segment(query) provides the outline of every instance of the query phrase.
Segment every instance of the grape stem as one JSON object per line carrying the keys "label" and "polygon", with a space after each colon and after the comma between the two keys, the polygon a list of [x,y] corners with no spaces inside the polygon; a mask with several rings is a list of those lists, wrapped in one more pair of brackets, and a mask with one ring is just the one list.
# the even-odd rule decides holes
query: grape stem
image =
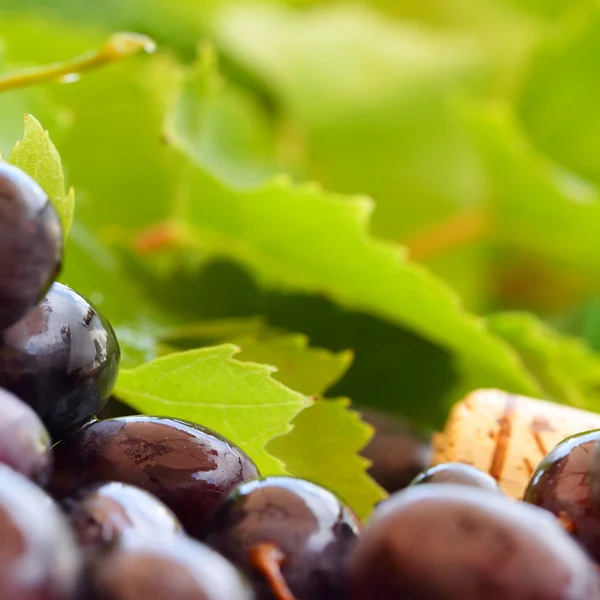
{"label": "grape stem", "polygon": [[42,82],[59,80],[63,78],[66,82],[70,77],[77,77],[78,74],[96,69],[105,65],[130,56],[140,51],[151,53],[157,47],[152,39],[144,35],[124,32],[119,32],[111,35],[106,42],[99,50],[90,52],[65,61],[27,69],[13,73],[9,73],[0,77],[0,93],[6,91],[24,87]]}
{"label": "grape stem", "polygon": [[134,250],[140,254],[152,254],[170,248],[175,247],[179,244],[183,237],[183,233],[180,227],[175,223],[166,221],[157,224],[139,233],[133,241]]}
{"label": "grape stem", "polygon": [[452,250],[477,241],[485,237],[489,233],[490,225],[488,214],[480,210],[473,210],[456,214],[445,220],[421,231],[417,232],[410,237],[401,241],[401,244],[407,248],[410,259],[414,261],[422,262],[444,254]]}
{"label": "grape stem", "polygon": [[266,542],[251,547],[248,551],[251,564],[263,574],[269,585],[277,600],[296,600],[295,596],[291,592],[281,572],[281,566],[286,557],[283,553],[273,542]]}

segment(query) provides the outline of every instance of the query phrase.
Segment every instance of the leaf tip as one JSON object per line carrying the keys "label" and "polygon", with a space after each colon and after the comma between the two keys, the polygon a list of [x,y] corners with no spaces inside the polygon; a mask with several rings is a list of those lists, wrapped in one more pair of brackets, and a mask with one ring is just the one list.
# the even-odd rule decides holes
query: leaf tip
{"label": "leaf tip", "polygon": [[41,124],[33,115],[29,113],[24,113],[24,122],[25,134],[29,131],[36,130],[44,134],[44,135],[48,135],[46,131],[43,128]]}
{"label": "leaf tip", "polygon": [[151,38],[143,34],[128,32],[116,32],[110,36],[104,48],[104,53],[111,58],[120,58],[132,55],[142,51],[149,54],[155,52],[157,48],[156,42]]}

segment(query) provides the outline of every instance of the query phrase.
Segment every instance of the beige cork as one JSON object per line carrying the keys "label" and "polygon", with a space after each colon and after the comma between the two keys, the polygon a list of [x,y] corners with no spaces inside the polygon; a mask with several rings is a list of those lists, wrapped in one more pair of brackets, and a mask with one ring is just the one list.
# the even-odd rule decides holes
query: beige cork
{"label": "beige cork", "polygon": [[521,499],[531,476],[541,460],[555,445],[568,436],[593,429],[600,429],[600,415],[545,401],[509,394],[496,390],[479,390],[470,394],[453,408],[443,433],[435,435],[433,464],[448,462],[460,462],[470,464],[492,475],[507,495],[515,499]]}

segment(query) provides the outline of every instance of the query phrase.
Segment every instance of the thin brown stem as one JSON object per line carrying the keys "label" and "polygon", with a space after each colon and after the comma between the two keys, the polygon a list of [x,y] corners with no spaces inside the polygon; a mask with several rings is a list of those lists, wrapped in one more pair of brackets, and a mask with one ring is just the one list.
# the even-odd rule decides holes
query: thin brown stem
{"label": "thin brown stem", "polygon": [[402,241],[402,245],[406,247],[410,258],[415,261],[424,261],[475,241],[485,236],[489,229],[489,219],[487,214],[481,210],[460,213],[430,227],[422,230]]}
{"label": "thin brown stem", "polygon": [[182,230],[176,224],[169,221],[165,221],[154,225],[138,233],[133,240],[133,248],[138,254],[147,255],[151,254],[171,248],[177,247],[182,242]]}
{"label": "thin brown stem", "polygon": [[286,557],[283,553],[274,543],[268,542],[255,545],[248,550],[251,564],[263,574],[277,600],[296,600],[295,596],[291,592],[281,572],[281,566]]}

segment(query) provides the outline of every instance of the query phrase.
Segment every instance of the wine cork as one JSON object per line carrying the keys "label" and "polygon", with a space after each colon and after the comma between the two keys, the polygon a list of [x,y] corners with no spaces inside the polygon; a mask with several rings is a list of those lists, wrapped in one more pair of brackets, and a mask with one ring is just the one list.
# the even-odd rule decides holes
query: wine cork
{"label": "wine cork", "polygon": [[538,464],[551,449],[565,438],[581,432],[600,428],[600,415],[578,409],[541,400],[514,395],[496,390],[479,390],[470,394],[453,408],[444,430],[434,437],[434,450],[433,465],[448,462],[459,462],[472,465],[488,473],[495,478],[506,495],[515,499],[521,499],[531,477]]}

